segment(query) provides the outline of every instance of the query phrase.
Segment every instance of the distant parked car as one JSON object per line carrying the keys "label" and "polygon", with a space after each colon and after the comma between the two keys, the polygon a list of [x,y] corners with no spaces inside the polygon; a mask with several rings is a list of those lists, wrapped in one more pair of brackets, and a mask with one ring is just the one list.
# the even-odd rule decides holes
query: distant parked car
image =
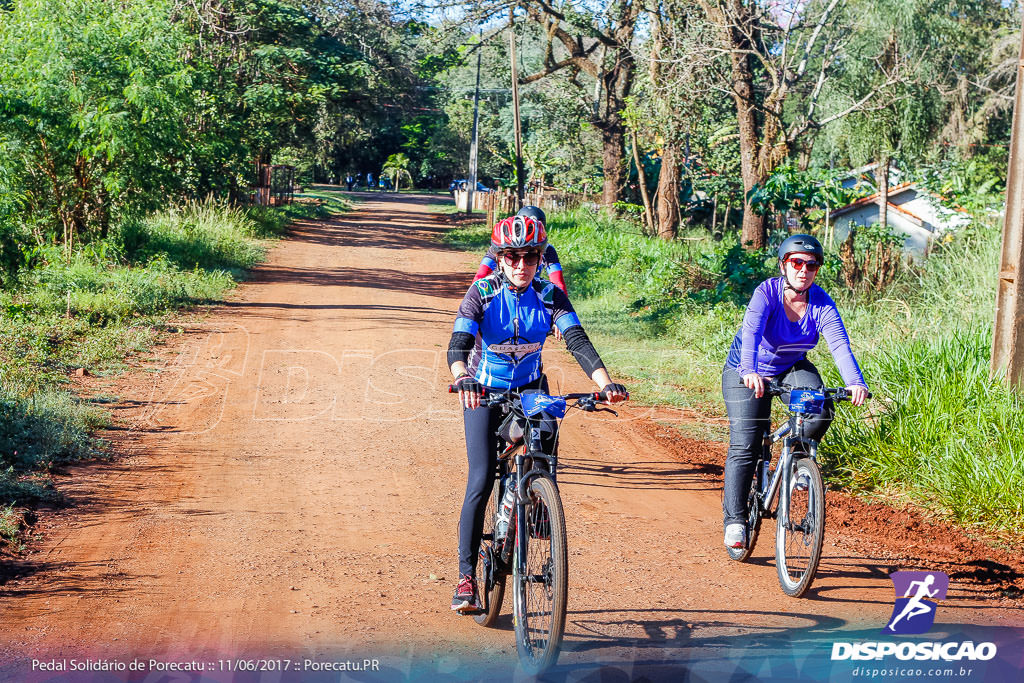
{"label": "distant parked car", "polygon": [[[449,185],[448,190],[453,196],[457,188],[464,191],[468,189],[468,181],[465,179],[453,180]],[[493,192],[494,190],[486,186],[478,180],[476,192]]]}

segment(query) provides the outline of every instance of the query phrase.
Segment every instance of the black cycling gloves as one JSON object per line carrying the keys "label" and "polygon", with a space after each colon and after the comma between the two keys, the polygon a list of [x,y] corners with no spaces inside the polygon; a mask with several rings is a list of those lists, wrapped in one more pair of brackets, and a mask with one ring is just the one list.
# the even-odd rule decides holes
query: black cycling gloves
{"label": "black cycling gloves", "polygon": [[465,391],[475,393],[482,393],[483,386],[472,376],[468,374],[463,374],[454,380],[453,386],[459,391]]}
{"label": "black cycling gloves", "polygon": [[616,383],[609,383],[602,388],[602,393],[607,394],[614,392],[625,394],[629,393],[624,385]]}

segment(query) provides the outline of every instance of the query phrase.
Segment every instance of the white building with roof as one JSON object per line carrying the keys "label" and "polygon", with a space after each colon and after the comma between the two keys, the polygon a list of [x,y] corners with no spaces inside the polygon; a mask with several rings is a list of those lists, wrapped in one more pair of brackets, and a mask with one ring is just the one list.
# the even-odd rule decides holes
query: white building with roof
{"label": "white building with roof", "polygon": [[[949,209],[941,205],[939,199],[910,181],[889,188],[887,222],[891,232],[904,235],[904,251],[919,256],[927,252],[931,240],[945,231],[966,224],[970,219],[966,212]],[[876,193],[830,212],[830,221],[834,227],[834,235],[837,242],[845,240],[852,226],[868,226],[879,222],[879,194]]]}

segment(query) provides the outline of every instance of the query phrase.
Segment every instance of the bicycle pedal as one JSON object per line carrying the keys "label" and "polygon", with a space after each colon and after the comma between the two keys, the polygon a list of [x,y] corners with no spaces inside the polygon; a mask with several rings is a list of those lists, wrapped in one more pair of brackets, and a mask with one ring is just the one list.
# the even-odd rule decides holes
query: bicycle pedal
{"label": "bicycle pedal", "polygon": [[472,605],[460,610],[455,610],[456,614],[464,616],[469,615],[474,615],[482,613],[484,611],[482,606],[478,604],[479,605]]}

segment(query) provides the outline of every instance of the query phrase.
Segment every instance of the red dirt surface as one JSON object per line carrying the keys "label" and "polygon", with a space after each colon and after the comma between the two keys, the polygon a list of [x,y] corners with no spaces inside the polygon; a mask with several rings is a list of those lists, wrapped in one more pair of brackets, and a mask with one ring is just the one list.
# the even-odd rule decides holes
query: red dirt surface
{"label": "red dirt surface", "polygon": [[[321,658],[332,652],[376,649],[433,662],[440,670],[469,654],[512,667],[515,658],[510,616],[486,630],[448,610],[456,573],[456,526],[466,481],[461,416],[448,393],[445,353],[455,311],[479,257],[442,248],[435,239],[446,223],[429,212],[430,197],[374,197],[344,216],[321,222],[300,222],[228,301],[200,319],[187,320],[137,370],[115,379],[82,378],[93,390],[116,394],[113,461],[74,467],[56,477],[69,505],[41,512],[27,552],[6,564],[0,595],[0,661],[73,652],[115,657],[292,653]],[[560,486],[567,516],[570,557],[569,615],[562,664],[684,660],[700,649],[735,647],[768,634],[789,636],[884,626],[893,606],[892,569],[940,568],[953,576],[941,618],[951,624],[1021,625],[1021,558],[992,549],[947,526],[927,523],[916,515],[830,493],[824,559],[808,599],[783,596],[775,577],[773,528],[765,528],[750,563],[732,563],[721,546],[721,445],[682,438],[657,421],[693,419],[678,411],[630,407],[619,416],[570,414],[562,431]],[[551,343],[544,359],[555,391],[589,391],[590,383],[559,343]]]}

